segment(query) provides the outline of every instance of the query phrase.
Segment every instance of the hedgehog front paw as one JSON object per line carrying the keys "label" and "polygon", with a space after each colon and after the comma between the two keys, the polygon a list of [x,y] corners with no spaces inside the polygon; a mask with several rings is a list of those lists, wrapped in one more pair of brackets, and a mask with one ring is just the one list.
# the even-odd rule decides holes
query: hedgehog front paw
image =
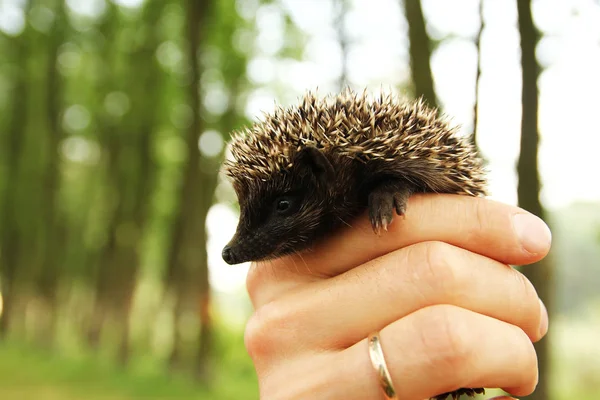
{"label": "hedgehog front paw", "polygon": [[375,192],[370,194],[369,199],[369,214],[372,227],[375,233],[379,235],[382,228],[387,231],[387,227],[393,221],[393,212],[394,208],[393,201],[393,197],[387,193],[379,193]]}
{"label": "hedgehog front paw", "polygon": [[392,223],[394,211],[400,216],[404,216],[406,209],[409,196],[411,192],[408,188],[399,190],[395,185],[381,185],[375,189],[369,194],[368,203],[369,215],[371,224],[374,231],[378,236],[381,232],[381,229],[387,231],[390,224]]}
{"label": "hedgehog front paw", "polygon": [[478,394],[485,394],[485,388],[462,388],[455,391],[441,394],[430,399],[431,400],[446,400],[449,395],[453,400],[457,400],[463,395],[470,397],[474,397]]}

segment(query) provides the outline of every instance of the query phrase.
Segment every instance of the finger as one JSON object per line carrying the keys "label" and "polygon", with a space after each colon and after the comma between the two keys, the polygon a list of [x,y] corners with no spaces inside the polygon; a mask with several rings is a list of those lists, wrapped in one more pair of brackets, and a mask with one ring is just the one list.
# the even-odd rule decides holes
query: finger
{"label": "finger", "polygon": [[489,400],[519,400],[515,398],[514,397],[506,396],[498,396],[488,399]]}
{"label": "finger", "polygon": [[253,264],[247,275],[247,289],[254,306],[258,307],[309,282],[340,274],[361,264],[394,250],[424,241],[442,241],[508,264],[521,265],[537,261],[545,256],[550,246],[551,236],[547,226],[538,218],[519,208],[485,199],[455,195],[416,195],[411,198],[404,218],[395,218],[387,233],[380,236],[374,235],[366,217],[359,219],[352,228],[345,229],[315,247],[314,251]]}
{"label": "finger", "polygon": [[366,337],[369,333],[424,307],[439,304],[450,304],[492,317],[520,327],[535,342],[545,335],[547,330],[546,313],[531,282],[520,272],[494,260],[441,242],[424,242],[390,253],[336,277],[318,282],[278,299],[281,309],[289,310],[287,314],[281,316],[278,326],[286,326],[307,344],[325,349],[344,348]]}
{"label": "finger", "polygon": [[[516,396],[531,394],[537,384],[538,370],[535,350],[526,335],[518,328],[495,319],[453,306],[441,305],[420,310],[384,328],[380,334],[381,344],[389,371],[399,399],[422,399],[463,388],[498,387]],[[339,393],[339,398],[358,399],[375,398],[382,393],[378,379],[369,357],[366,339],[340,353],[333,368],[338,371],[338,378],[345,393]]]}
{"label": "finger", "polygon": [[386,233],[379,236],[373,234],[367,217],[363,216],[356,221],[351,228],[344,229],[337,234],[317,245],[314,250],[299,256],[289,256],[275,262],[279,268],[295,268],[298,264],[311,265],[311,271],[303,271],[308,275],[317,273],[326,276],[334,276],[372,259],[399,248],[425,241],[442,241],[497,260],[506,264],[525,265],[542,259],[550,249],[551,234],[546,224],[537,217],[519,208],[486,199],[467,196],[438,194],[436,195],[415,195],[410,198],[404,218],[396,217]]}

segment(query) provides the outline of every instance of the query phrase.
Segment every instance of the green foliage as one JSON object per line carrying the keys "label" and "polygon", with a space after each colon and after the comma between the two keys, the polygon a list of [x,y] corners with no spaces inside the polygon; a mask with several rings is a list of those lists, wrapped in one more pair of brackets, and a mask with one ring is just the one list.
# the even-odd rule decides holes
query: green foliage
{"label": "green foliage", "polygon": [[[229,132],[247,122],[244,113],[245,93],[251,89],[244,70],[252,51],[236,45],[236,38],[243,29],[253,42],[254,20],[240,17],[236,0],[205,0],[207,15],[200,31],[198,48],[200,109],[191,109],[193,64],[187,55],[189,6],[194,2],[146,0],[138,8],[126,8],[111,1],[97,3],[102,6],[88,14],[78,13],[77,2],[50,1],[26,2],[24,30],[10,35],[0,33],[0,291],[3,302],[0,333],[13,337],[26,337],[47,346],[65,339],[54,340],[54,334],[69,327],[69,340],[93,354],[118,353],[124,362],[130,354],[146,353],[153,363],[166,365],[163,354],[152,353],[147,342],[155,333],[155,324],[145,321],[132,338],[127,325],[141,318],[131,314],[140,282],[154,282],[151,305],[134,305],[143,311],[156,306],[172,313],[171,297],[164,294],[172,244],[178,242],[174,225],[182,202],[180,190],[190,158],[199,148],[185,137],[202,137],[203,131],[215,131],[222,139],[217,154],[202,152],[204,173],[214,180]],[[243,343],[239,336],[223,342],[222,332],[217,331],[212,345],[221,357],[215,370],[243,371],[242,381],[254,382],[252,366],[238,354]],[[206,289],[192,288],[186,300],[196,327],[203,312],[196,300],[205,296]],[[212,202],[194,205],[195,215],[184,215],[182,232],[209,209]],[[71,361],[51,359],[49,368],[70,370]],[[203,122],[198,132],[189,132],[195,112]],[[178,320],[161,329],[170,333],[178,329]],[[206,269],[206,260],[196,259],[193,269]],[[102,374],[81,364],[81,374]],[[18,356],[7,347],[3,349],[8,360]],[[57,373],[47,381],[68,379]],[[211,185],[199,188],[210,197]],[[235,358],[237,367],[227,362],[227,357]],[[198,241],[184,244],[198,248]],[[173,296],[185,296],[178,289]]]}
{"label": "green foliage", "polygon": [[185,375],[168,375],[156,361],[145,359],[135,360],[128,370],[117,369],[109,363],[99,363],[98,359],[87,356],[71,357],[35,350],[28,346],[14,342],[0,344],[0,398],[5,399],[43,400],[98,399],[132,400],[137,399],[187,399],[191,400],[209,399],[213,400],[258,399],[258,389],[253,368],[246,354],[239,334],[220,329],[217,343],[221,360],[214,380],[208,387],[199,385]]}
{"label": "green foliage", "polygon": [[598,290],[600,286],[600,277],[598,273],[600,265],[600,242],[597,238],[600,221],[600,205],[592,203],[581,203],[552,212],[549,217],[554,229],[552,252],[556,255],[558,268],[556,272],[557,280],[561,283],[556,292],[556,311],[561,314],[568,315],[580,315],[590,302],[600,298]]}

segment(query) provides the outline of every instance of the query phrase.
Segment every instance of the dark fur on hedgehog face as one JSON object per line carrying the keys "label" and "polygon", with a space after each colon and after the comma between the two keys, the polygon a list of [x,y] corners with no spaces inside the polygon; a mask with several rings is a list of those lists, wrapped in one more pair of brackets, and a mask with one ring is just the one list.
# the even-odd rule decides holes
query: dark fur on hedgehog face
{"label": "dark fur on hedgehog face", "polygon": [[241,213],[235,235],[223,250],[223,259],[230,264],[271,259],[305,249],[313,243],[326,229],[334,213],[333,203],[328,193],[328,186],[333,174],[333,169],[328,161],[324,159],[318,150],[310,148],[296,155],[293,170],[279,172],[266,181],[248,181],[240,180],[234,185],[240,205]]}

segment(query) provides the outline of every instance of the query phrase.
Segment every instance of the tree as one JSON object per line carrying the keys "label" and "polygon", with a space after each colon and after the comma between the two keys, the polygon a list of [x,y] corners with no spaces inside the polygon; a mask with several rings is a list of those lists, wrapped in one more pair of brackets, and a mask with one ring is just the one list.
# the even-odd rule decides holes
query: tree
{"label": "tree", "polygon": [[19,217],[21,210],[19,183],[21,164],[21,157],[25,144],[26,124],[22,122],[28,119],[28,102],[31,89],[27,82],[27,70],[26,66],[30,51],[28,38],[30,29],[26,27],[24,31],[18,36],[10,39],[12,60],[11,71],[13,87],[12,106],[8,113],[7,131],[5,148],[9,150],[5,154],[4,164],[6,180],[3,192],[4,196],[0,218],[0,248],[2,252],[0,256],[0,290],[3,300],[3,310],[0,320],[0,339],[8,335],[13,318],[15,298],[17,294],[16,285],[23,239],[19,224]]}
{"label": "tree", "polygon": [[422,97],[424,101],[432,107],[437,107],[437,102],[433,77],[430,62],[431,57],[430,40],[426,30],[425,18],[422,9],[420,0],[404,0],[405,14],[408,24],[409,47],[412,81],[416,97]]}
{"label": "tree", "polygon": [[206,31],[204,23],[211,5],[211,0],[186,0],[186,59],[189,67],[190,81],[187,93],[187,100],[192,112],[192,120],[185,137],[187,155],[178,197],[178,204],[175,214],[169,254],[167,284],[175,296],[175,308],[174,343],[170,361],[173,366],[180,364],[182,355],[182,338],[179,332],[179,320],[185,311],[194,305],[198,305],[198,314],[200,322],[200,340],[198,344],[197,373],[203,379],[206,373],[211,340],[212,328],[210,317],[210,290],[208,278],[208,260],[206,246],[207,238],[205,226],[207,214],[210,207],[217,182],[218,165],[211,165],[212,161],[201,159],[198,147],[198,138],[205,128],[201,117],[200,78],[202,73],[199,56]]}
{"label": "tree", "polygon": [[341,69],[338,87],[341,90],[348,85],[348,41],[345,24],[345,19],[348,12],[348,0],[336,0],[335,5],[337,9],[336,21],[335,22],[341,53]]}
{"label": "tree", "polygon": [[[521,39],[522,87],[522,111],[520,153],[517,166],[518,180],[518,202],[520,206],[541,218],[545,220],[545,213],[539,197],[540,189],[540,181],[538,167],[538,144],[539,140],[538,123],[538,92],[537,81],[539,73],[539,68],[536,60],[535,51],[539,38],[533,22],[531,7],[531,0],[517,1],[518,9],[518,22]],[[549,256],[535,265],[529,266],[523,271],[537,289],[539,296],[551,313],[552,307],[552,289],[553,281],[552,276],[553,266]],[[531,399],[540,400],[545,400],[549,398],[548,380],[549,376],[549,348],[548,337],[535,344],[539,360],[539,383],[535,393],[531,395]]]}
{"label": "tree", "polygon": [[[145,227],[149,217],[149,207],[156,167],[152,157],[152,139],[154,135],[161,91],[161,75],[154,56],[159,43],[155,27],[160,19],[162,6],[160,2],[154,0],[145,2],[138,30],[142,39],[125,52],[112,48],[116,54],[112,64],[118,65],[119,57],[124,55],[130,68],[115,72],[109,84],[98,89],[103,99],[116,88],[132,99],[128,117],[121,121],[114,121],[112,117],[105,114],[101,120],[102,134],[101,141],[108,155],[106,204],[115,204],[110,209],[107,230],[108,239],[101,251],[99,267],[95,282],[95,305],[88,337],[90,345],[96,348],[107,317],[112,316],[120,333],[118,359],[123,365],[129,360],[130,322],[131,308],[141,262],[140,249]],[[113,21],[119,21],[119,8],[111,3],[105,29],[110,32],[120,26]]]}
{"label": "tree", "polygon": [[477,135],[478,123],[480,90],[481,70],[481,38],[485,23],[484,24],[484,19],[483,10],[484,0],[479,0],[479,10],[480,26],[476,37],[475,42],[477,53],[477,64],[475,82],[475,100],[473,110],[473,132],[471,137],[471,141],[473,145],[476,149],[478,148],[477,143]]}
{"label": "tree", "polygon": [[57,62],[59,46],[63,43],[68,24],[66,20],[65,5],[63,1],[57,1],[55,8],[56,19],[48,36],[49,40],[46,73],[47,92],[46,96],[47,142],[40,141],[46,153],[43,180],[44,196],[45,200],[43,212],[44,216],[43,226],[45,230],[44,243],[44,258],[41,270],[37,279],[37,289],[44,301],[46,321],[37,330],[38,339],[49,347],[52,343],[57,315],[59,282],[61,275],[61,266],[64,254],[65,234],[64,217],[61,212],[60,201],[60,189],[61,183],[59,150],[64,134],[60,121],[61,112],[63,107],[63,80],[57,69]]}

